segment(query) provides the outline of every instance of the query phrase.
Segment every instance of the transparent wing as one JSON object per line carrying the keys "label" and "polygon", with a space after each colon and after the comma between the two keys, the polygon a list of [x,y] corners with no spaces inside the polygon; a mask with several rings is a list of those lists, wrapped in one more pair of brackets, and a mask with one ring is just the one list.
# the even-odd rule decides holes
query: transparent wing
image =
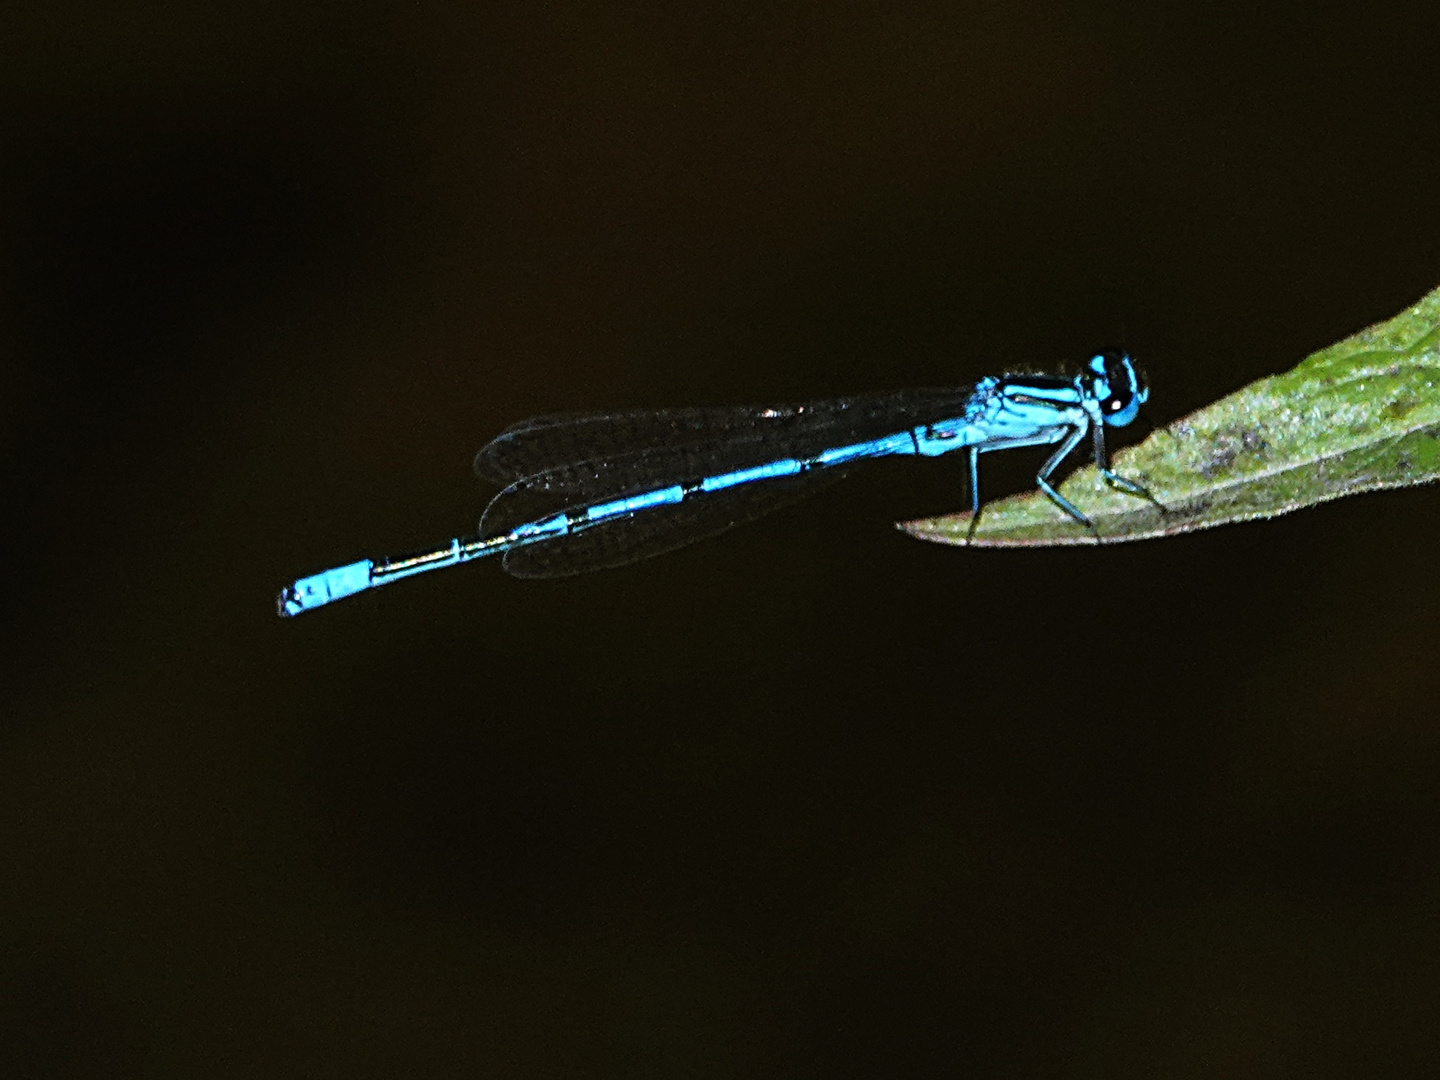
{"label": "transparent wing", "polygon": [[[559,577],[621,566],[668,552],[726,531],[734,526],[761,517],[831,484],[847,472],[846,468],[833,468],[754,483],[693,497],[677,504],[654,507],[623,517],[605,519],[579,531],[510,549],[505,555],[502,563],[508,573],[521,578]],[[485,518],[490,519],[494,503]]]}
{"label": "transparent wing", "polygon": [[[487,507],[479,528],[482,538],[502,537],[518,527],[564,511],[576,516],[587,507],[677,485],[692,486],[707,477],[784,460],[811,458],[822,451],[880,438],[924,424],[965,415],[975,395],[974,388],[914,390],[836,399],[803,405],[674,409],[608,414],[541,417],[518,424],[495,439],[476,456],[477,471],[509,484]],[[678,503],[652,506],[628,515],[608,517],[565,534],[514,547],[503,557],[506,570],[519,577],[557,577],[617,566],[667,552],[767,514],[843,477],[849,467],[830,467],[743,483],[716,491],[696,492]]]}
{"label": "transparent wing", "polygon": [[708,441],[726,433],[736,433],[754,429],[759,411],[746,406],[635,411],[607,414],[565,414],[531,418],[506,429],[478,453],[474,465],[478,474],[504,484],[567,464],[666,446]]}
{"label": "transparent wing", "polygon": [[[910,427],[963,415],[974,391],[969,387],[913,390],[832,399],[799,405],[688,408],[599,414],[569,414],[528,419],[506,430],[478,453],[475,464],[478,474],[504,484],[545,473],[551,486],[570,482],[572,491],[619,497],[630,492],[597,489],[584,467],[565,474],[562,468],[687,447],[703,450],[688,461],[707,457],[712,464],[684,476],[655,475],[639,482],[687,480],[770,459],[810,456],[832,446],[874,438]],[[651,459],[658,470],[665,459]]]}

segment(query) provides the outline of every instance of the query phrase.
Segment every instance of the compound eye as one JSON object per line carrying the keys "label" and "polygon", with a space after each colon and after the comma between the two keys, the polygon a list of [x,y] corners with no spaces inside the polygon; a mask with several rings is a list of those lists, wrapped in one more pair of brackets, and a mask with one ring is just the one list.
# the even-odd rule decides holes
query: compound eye
{"label": "compound eye", "polygon": [[1127,354],[1116,349],[1096,354],[1091,360],[1089,366],[1096,374],[1096,392],[1101,414],[1107,424],[1114,426],[1123,426],[1131,422],[1138,413],[1139,406],[1146,400],[1148,393],[1138,372]]}

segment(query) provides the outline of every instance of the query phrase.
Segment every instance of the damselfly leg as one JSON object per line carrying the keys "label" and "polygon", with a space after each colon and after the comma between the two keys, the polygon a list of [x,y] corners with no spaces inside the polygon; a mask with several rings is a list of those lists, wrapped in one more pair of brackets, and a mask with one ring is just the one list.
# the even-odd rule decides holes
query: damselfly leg
{"label": "damselfly leg", "polygon": [[1106,484],[1114,489],[1148,501],[1162,514],[1168,514],[1168,509],[1145,487],[1137,482],[1114,472],[1110,467],[1103,424],[1092,424],[1092,432],[1095,464]]}

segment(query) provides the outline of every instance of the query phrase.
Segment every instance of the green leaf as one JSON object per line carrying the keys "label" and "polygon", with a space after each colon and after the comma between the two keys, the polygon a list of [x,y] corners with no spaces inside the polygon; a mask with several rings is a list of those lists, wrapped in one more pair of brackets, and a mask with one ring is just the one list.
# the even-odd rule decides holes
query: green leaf
{"label": "green leaf", "polygon": [[[1059,487],[1063,495],[1093,519],[1102,542],[1144,539],[1285,513],[1353,493],[1431,482],[1440,476],[1440,293],[1438,288],[1405,312],[1316,353],[1286,374],[1263,379],[1154,433],[1141,444],[1118,453],[1112,468],[1146,486],[1166,509],[1164,513],[1146,501],[1107,487],[1092,464],[1076,472]],[[1037,491],[985,505],[973,541],[980,546],[1032,546],[1094,543],[1096,538]],[[965,545],[971,515],[962,513],[901,523],[899,527],[922,540]]]}

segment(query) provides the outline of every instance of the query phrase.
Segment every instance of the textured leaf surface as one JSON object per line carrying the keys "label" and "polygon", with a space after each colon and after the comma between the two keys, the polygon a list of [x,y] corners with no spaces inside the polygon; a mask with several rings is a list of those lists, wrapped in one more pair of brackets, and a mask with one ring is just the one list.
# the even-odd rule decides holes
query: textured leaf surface
{"label": "textured leaf surface", "polygon": [[[1116,454],[1114,469],[1148,487],[1166,508],[1165,514],[1144,501],[1107,488],[1092,465],[1073,473],[1059,490],[1094,521],[1103,541],[1144,539],[1285,513],[1353,493],[1424,483],[1440,478],[1440,292],[1439,288],[1401,314],[1316,353],[1288,373],[1261,380],[1152,434],[1145,442]],[[977,546],[1028,546],[1095,543],[1095,538],[1036,491],[987,504],[973,540]],[[969,512],[901,523],[900,527],[918,538],[952,544],[966,543]]]}

